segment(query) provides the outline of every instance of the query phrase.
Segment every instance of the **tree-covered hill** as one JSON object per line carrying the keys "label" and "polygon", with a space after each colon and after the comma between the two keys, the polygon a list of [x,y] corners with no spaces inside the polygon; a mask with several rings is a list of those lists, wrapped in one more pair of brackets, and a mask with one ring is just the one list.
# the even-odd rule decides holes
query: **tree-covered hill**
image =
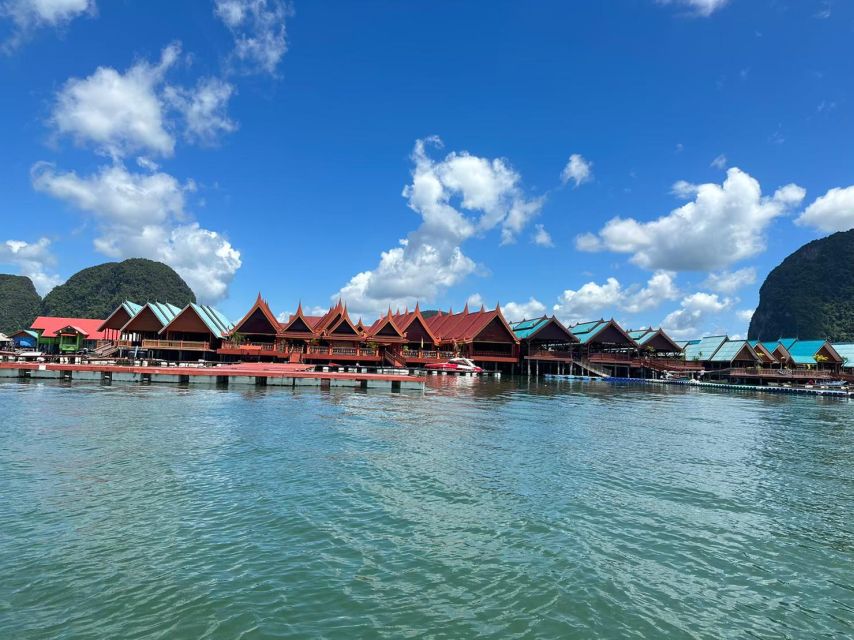
{"label": "tree-covered hill", "polygon": [[760,290],[760,301],[751,321],[748,334],[750,339],[775,340],[784,337],[814,338],[819,339],[826,338],[836,341],[854,341],[854,229],[808,243],[789,256],[768,275]]}
{"label": "tree-covered hill", "polygon": [[0,331],[7,334],[29,327],[40,311],[42,300],[36,291],[32,282],[28,277],[24,276],[0,274]]}
{"label": "tree-covered hill", "polygon": [[179,307],[195,301],[195,294],[175,271],[163,263],[134,257],[117,263],[107,263],[81,270],[61,285],[55,288],[45,296],[42,307],[43,315],[70,317],[105,318],[123,301],[128,299],[141,304],[150,301],[169,302]]}

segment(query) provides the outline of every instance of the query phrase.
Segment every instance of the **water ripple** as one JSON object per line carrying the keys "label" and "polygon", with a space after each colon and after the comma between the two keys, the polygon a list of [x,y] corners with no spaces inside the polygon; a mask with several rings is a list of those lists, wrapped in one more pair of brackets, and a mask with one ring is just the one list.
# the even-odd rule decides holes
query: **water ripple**
{"label": "water ripple", "polygon": [[55,385],[32,382],[0,384],[0,576],[0,638],[465,638],[850,637],[854,632],[854,415],[849,402],[588,384],[436,378],[423,395],[256,389],[237,391],[164,387]]}

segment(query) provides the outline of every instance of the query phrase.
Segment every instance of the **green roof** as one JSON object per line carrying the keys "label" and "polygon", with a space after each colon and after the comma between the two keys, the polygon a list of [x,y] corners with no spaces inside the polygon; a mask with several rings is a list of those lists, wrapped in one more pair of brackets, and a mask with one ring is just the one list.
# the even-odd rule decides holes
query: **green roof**
{"label": "green roof", "polygon": [[714,355],[727,339],[727,336],[708,336],[698,340],[693,340],[688,343],[683,350],[685,360],[710,361]]}
{"label": "green roof", "polygon": [[152,302],[148,302],[145,306],[149,307],[155,315],[163,327],[170,322],[182,309],[168,303]]}
{"label": "green roof", "polygon": [[789,353],[792,357],[792,361],[796,364],[816,364],[815,355],[828,343],[824,340],[814,340],[804,341],[798,340],[788,348]]}
{"label": "green roof", "polygon": [[140,305],[129,300],[124,300],[120,306],[127,312],[130,317],[134,316],[142,309],[142,305]]}
{"label": "green roof", "polygon": [[843,360],[843,367],[848,368],[854,368],[854,343],[832,343],[833,347]]}
{"label": "green roof", "polygon": [[191,302],[190,305],[206,325],[214,336],[222,338],[232,330],[234,326],[223,314],[211,306],[205,305],[199,305]]}
{"label": "green roof", "polygon": [[732,362],[747,345],[749,350],[755,354],[746,340],[726,340],[719,348],[709,360],[713,362]]}
{"label": "green roof", "polygon": [[793,344],[794,344],[799,340],[796,338],[781,338],[777,344],[781,344],[786,350],[790,350]]}
{"label": "green roof", "polygon": [[549,322],[550,318],[545,316],[535,319],[522,321],[514,323],[510,323],[510,327],[518,339],[524,339],[529,337]]}

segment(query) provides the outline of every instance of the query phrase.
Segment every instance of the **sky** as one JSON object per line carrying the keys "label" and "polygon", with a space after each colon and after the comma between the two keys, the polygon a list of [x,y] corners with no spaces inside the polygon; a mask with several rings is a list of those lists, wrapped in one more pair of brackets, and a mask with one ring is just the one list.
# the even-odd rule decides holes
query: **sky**
{"label": "sky", "polygon": [[744,336],[764,278],[783,258],[810,240],[854,227],[854,2],[839,0],[644,0],[462,3],[458,2],[219,0],[0,0],[0,221],[0,271],[29,275],[42,295],[84,267],[135,256],[162,260],[177,270],[199,297],[236,321],[261,293],[277,314],[326,308],[341,296],[353,316],[371,320],[388,309],[500,306],[510,320],[552,313],[566,323],[612,317],[628,327],[661,326],[680,339],[720,333]]}

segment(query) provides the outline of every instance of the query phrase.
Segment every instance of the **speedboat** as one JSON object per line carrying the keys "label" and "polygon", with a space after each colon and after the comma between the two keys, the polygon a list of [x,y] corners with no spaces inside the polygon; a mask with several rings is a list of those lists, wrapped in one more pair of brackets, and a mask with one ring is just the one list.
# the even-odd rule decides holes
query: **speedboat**
{"label": "speedboat", "polygon": [[429,370],[467,372],[478,373],[483,372],[482,368],[476,365],[470,360],[466,358],[452,358],[445,362],[439,363],[432,363],[425,365],[425,369]]}

